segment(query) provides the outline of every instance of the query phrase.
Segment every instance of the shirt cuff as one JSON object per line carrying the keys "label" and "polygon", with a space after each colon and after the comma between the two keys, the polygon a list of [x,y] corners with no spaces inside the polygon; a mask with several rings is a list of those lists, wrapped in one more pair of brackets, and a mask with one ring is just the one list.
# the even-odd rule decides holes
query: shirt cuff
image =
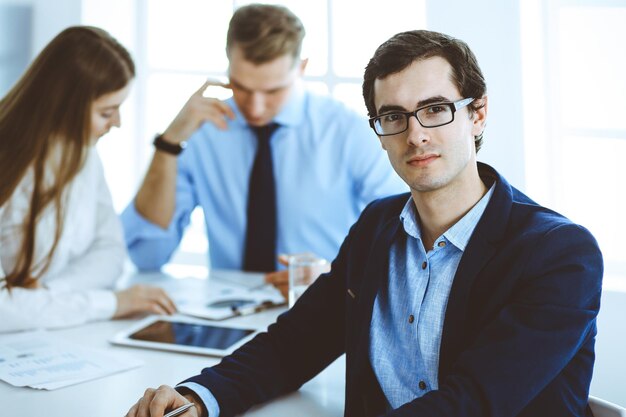
{"label": "shirt cuff", "polygon": [[220,410],[217,401],[209,389],[199,384],[192,382],[188,382],[177,385],[176,388],[181,387],[187,388],[192,391],[200,398],[204,405],[208,413],[208,417],[219,417]]}

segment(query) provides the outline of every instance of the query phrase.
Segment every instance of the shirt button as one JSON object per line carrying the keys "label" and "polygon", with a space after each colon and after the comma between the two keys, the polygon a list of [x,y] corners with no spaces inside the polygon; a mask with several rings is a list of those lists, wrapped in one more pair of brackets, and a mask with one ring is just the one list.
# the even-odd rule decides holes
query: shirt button
{"label": "shirt button", "polygon": [[414,321],[414,317],[413,315],[409,315],[408,321],[411,325]]}
{"label": "shirt button", "polygon": [[426,269],[427,265],[427,263],[425,260],[422,264],[422,269]]}
{"label": "shirt button", "polygon": [[444,247],[446,246],[446,242],[444,241],[440,241],[438,244],[439,247]]}
{"label": "shirt button", "polygon": [[425,390],[427,387],[426,383],[423,381],[419,381],[419,387],[421,390]]}

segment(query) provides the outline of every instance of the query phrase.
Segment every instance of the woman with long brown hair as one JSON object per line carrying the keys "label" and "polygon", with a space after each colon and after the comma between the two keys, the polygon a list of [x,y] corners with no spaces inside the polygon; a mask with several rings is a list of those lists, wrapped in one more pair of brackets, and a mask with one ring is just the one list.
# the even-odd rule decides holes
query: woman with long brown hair
{"label": "woman with long brown hair", "polygon": [[106,32],[94,27],[78,26],[65,29],[45,47],[16,84],[0,102],[0,331],[71,326],[89,321],[123,317],[146,312],[169,314],[175,311],[174,305],[165,292],[156,287],[140,286],[117,292],[110,290],[122,271],[126,254],[120,226],[94,145],[112,127],[120,127],[119,107],[127,96],[135,71],[133,61],[126,49]]}

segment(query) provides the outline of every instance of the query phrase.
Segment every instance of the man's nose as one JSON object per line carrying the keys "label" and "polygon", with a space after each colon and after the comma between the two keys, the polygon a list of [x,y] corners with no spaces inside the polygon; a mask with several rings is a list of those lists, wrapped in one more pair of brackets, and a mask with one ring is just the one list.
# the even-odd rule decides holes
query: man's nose
{"label": "man's nose", "polygon": [[266,100],[263,94],[258,92],[254,92],[250,94],[250,96],[247,105],[249,114],[254,117],[257,117],[263,114],[266,106]]}
{"label": "man's nose", "polygon": [[429,129],[423,127],[419,122],[415,114],[411,114],[408,118],[408,128],[406,133],[407,135],[407,143],[417,147],[426,143],[430,140],[430,135]]}

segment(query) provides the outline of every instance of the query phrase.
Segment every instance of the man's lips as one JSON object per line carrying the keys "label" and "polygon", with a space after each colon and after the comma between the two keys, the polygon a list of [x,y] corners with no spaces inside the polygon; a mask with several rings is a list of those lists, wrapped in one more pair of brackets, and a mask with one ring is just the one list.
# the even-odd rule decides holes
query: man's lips
{"label": "man's lips", "polygon": [[439,155],[435,154],[426,154],[422,155],[417,155],[412,157],[408,159],[407,163],[410,165],[418,167],[423,167],[428,165],[433,162],[438,158],[439,158]]}

